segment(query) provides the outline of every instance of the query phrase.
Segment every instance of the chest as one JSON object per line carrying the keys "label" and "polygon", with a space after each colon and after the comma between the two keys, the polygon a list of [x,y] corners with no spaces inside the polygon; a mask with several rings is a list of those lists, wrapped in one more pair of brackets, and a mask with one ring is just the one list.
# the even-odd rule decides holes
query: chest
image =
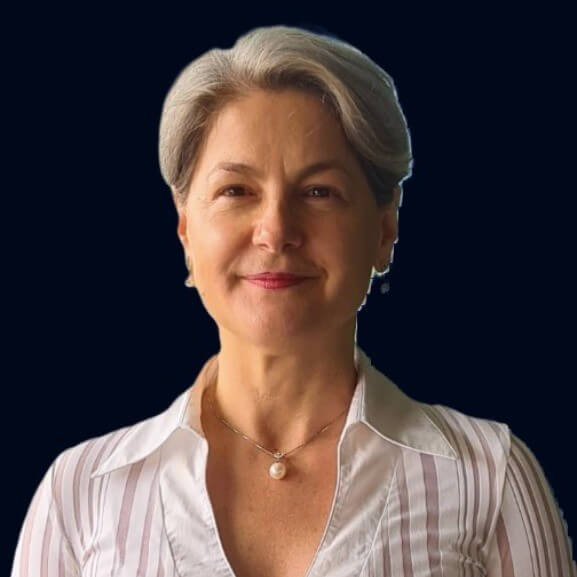
{"label": "chest", "polygon": [[[289,469],[286,479],[268,482],[268,455],[251,462],[249,454],[240,455],[240,462],[220,461],[212,454],[206,462],[190,449],[191,436],[184,432],[168,441],[162,460],[160,454],[92,480],[91,484],[78,483],[78,493],[70,494],[70,505],[64,509],[64,522],[74,540],[75,551],[85,577],[155,577],[161,574],[194,577],[231,574],[226,569],[227,561],[237,577],[305,577],[314,558],[312,577],[335,575],[346,577],[389,577],[408,574],[418,577],[468,575],[478,577],[485,574],[481,548],[484,528],[490,523],[487,506],[467,506],[467,486],[471,494],[481,494],[472,476],[466,485],[458,479],[455,462],[444,458],[435,462],[435,489],[425,482],[422,455],[412,451],[400,456],[397,449],[376,437],[348,437],[341,448],[337,503],[331,512],[336,486],[336,450],[315,452],[287,461]],[[77,522],[86,525],[83,544],[75,529]],[[79,516],[75,519],[73,501],[80,504]],[[331,514],[330,530],[324,535]]]}
{"label": "chest", "polygon": [[330,514],[337,483],[336,450],[317,455],[317,461],[312,464],[310,459],[287,458],[288,473],[283,480],[269,478],[268,469],[273,460],[265,455],[258,455],[252,460],[239,460],[243,465],[240,469],[237,463],[226,463],[217,457],[209,458],[207,469],[207,486],[222,546],[236,577],[304,577],[313,559],[323,537]]}

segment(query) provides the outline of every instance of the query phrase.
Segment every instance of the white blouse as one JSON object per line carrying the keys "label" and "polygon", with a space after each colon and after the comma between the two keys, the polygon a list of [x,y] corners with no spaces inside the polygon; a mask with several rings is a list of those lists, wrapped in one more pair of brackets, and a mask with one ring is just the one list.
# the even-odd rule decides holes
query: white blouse
{"label": "white blouse", "polygon": [[[542,469],[529,448],[503,423],[470,416],[445,406],[421,403],[409,397],[374,366],[359,345],[354,346],[358,380],[339,441],[337,486],[324,534],[305,577],[577,577],[567,526]],[[34,494],[20,532],[11,577],[235,577],[222,546],[206,484],[208,445],[201,426],[200,401],[206,372],[218,369],[218,354],[206,361],[193,385],[183,392],[167,410],[153,417],[68,448],[56,457]]]}

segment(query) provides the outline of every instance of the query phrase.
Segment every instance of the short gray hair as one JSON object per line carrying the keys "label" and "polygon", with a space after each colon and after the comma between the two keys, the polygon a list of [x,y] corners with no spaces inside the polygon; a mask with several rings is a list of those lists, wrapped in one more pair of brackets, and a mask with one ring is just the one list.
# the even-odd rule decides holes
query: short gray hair
{"label": "short gray hair", "polygon": [[178,207],[186,202],[190,184],[198,159],[215,117],[223,106],[255,90],[298,89],[320,95],[337,115],[352,149],[362,167],[379,206],[388,205],[393,199],[393,188],[398,187],[402,192],[402,182],[412,175],[413,162],[410,136],[405,117],[398,101],[397,91],[391,76],[361,51],[340,39],[299,28],[280,25],[256,28],[241,36],[230,49],[213,48],[188,64],[178,75],[164,100],[159,129],[159,159],[162,178],[174,190],[173,198]]}

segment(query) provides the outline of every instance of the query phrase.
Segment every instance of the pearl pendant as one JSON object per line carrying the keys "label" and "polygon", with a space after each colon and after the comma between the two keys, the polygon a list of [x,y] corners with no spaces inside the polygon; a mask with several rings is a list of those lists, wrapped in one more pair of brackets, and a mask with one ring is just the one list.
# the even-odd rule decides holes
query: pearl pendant
{"label": "pearl pendant", "polygon": [[279,461],[277,461],[270,466],[269,471],[269,475],[274,479],[281,480],[286,474],[287,470],[285,464]]}
{"label": "pearl pendant", "polygon": [[[274,479],[279,480],[285,477],[287,469],[285,464],[279,460],[278,460],[272,464],[269,469],[269,476]],[[279,459],[282,458],[282,454],[279,452],[275,452],[275,458]]]}

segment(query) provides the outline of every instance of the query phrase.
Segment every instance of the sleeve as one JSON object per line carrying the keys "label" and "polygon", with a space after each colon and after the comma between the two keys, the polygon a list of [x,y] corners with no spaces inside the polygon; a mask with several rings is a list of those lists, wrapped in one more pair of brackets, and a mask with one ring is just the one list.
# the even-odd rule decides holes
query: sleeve
{"label": "sleeve", "polygon": [[574,560],[572,548],[572,541],[568,534],[568,527],[549,483],[537,459],[525,443],[511,432],[510,437],[510,449],[504,482],[501,506],[494,532],[489,543],[487,561],[487,577],[577,577],[577,566]]}
{"label": "sleeve", "polygon": [[43,477],[33,496],[21,528],[13,561],[11,577],[81,577],[81,572],[68,539],[62,528],[61,518],[55,504],[53,489],[53,481],[56,459]]}

